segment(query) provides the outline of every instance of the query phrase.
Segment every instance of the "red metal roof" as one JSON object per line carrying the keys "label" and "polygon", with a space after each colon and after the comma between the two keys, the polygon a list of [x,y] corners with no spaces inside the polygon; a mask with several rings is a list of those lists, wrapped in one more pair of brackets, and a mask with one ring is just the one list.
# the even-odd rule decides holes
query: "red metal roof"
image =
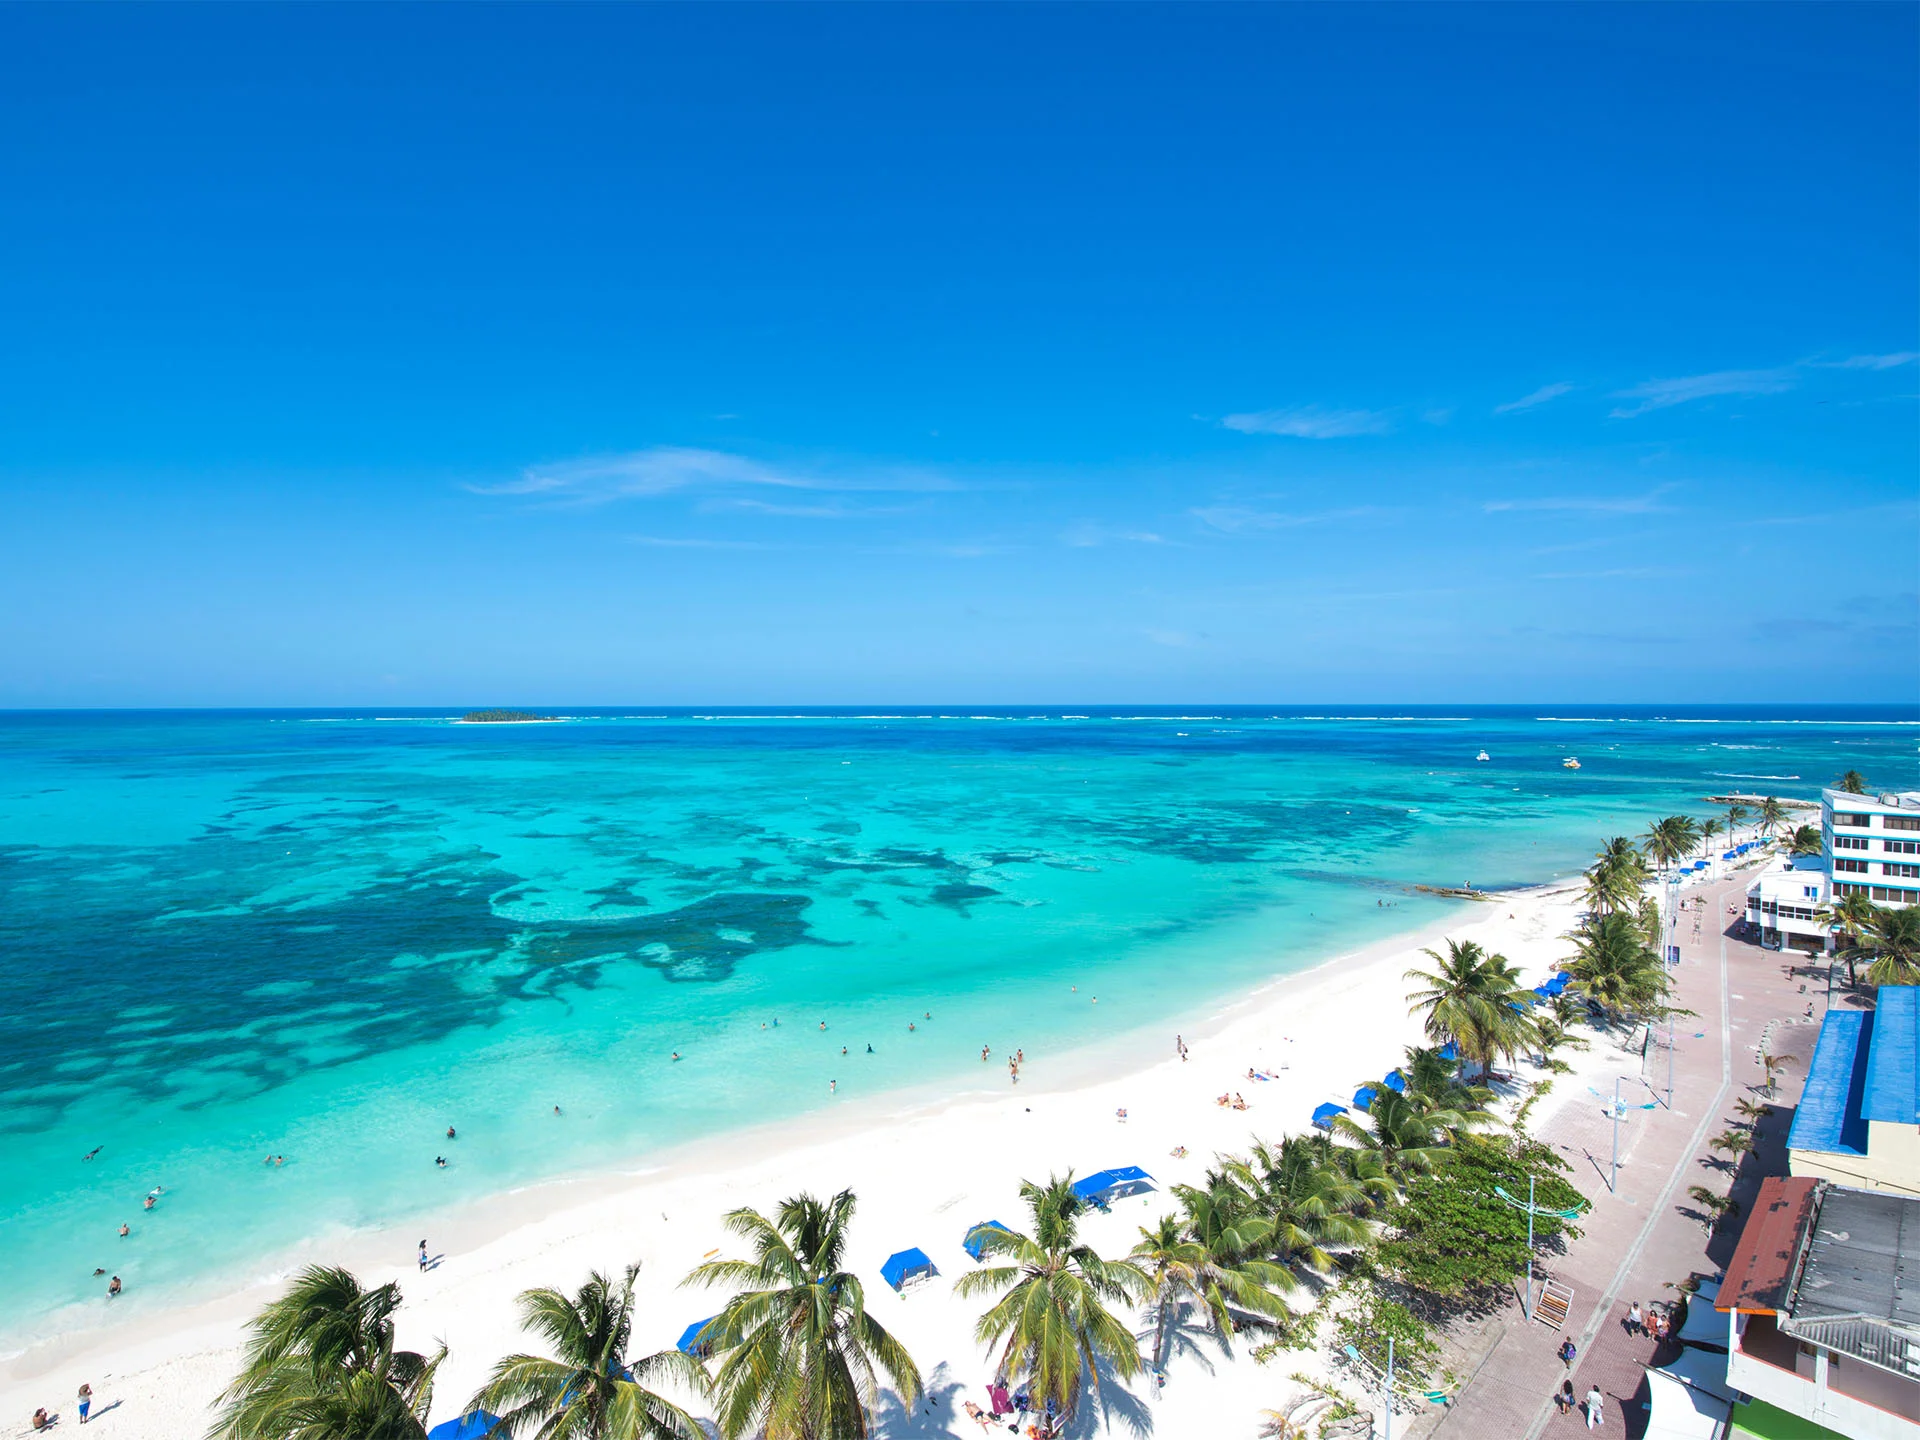
{"label": "red metal roof", "polygon": [[1775,1177],[1764,1178],[1752,1211],[1730,1261],[1714,1306],[1717,1310],[1750,1313],[1770,1313],[1785,1309],[1801,1237],[1816,1212],[1817,1181],[1809,1177]]}

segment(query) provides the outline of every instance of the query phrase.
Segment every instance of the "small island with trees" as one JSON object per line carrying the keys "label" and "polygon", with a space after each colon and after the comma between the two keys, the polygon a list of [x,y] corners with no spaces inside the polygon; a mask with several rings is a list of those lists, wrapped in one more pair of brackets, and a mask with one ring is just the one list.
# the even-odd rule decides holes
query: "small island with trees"
{"label": "small island with trees", "polygon": [[517,709],[490,708],[466,712],[460,719],[460,723],[490,724],[551,722],[555,718]]}

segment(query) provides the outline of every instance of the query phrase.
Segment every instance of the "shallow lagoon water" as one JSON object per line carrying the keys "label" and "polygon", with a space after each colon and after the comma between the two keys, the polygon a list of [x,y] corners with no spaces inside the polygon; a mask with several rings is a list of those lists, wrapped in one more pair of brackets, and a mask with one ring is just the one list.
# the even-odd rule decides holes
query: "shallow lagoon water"
{"label": "shallow lagoon water", "polygon": [[1578,871],[1601,839],[1733,787],[1807,797],[1850,766],[1889,786],[1920,782],[1912,716],[1889,711],[1106,711],[594,713],[542,725],[458,725],[444,714],[176,712],[0,715],[0,965],[12,1021],[0,1057],[0,1273],[8,1277],[0,1347],[97,1315],[100,1264],[126,1278],[125,1308],[153,1306],[256,1272],[292,1244],[587,1167],[634,1165],[683,1140],[911,1086],[1004,1087],[1003,1053],[1023,1046],[1036,1073],[1074,1046],[1177,1025],[1260,983],[1448,912],[1411,884],[1520,886]]}

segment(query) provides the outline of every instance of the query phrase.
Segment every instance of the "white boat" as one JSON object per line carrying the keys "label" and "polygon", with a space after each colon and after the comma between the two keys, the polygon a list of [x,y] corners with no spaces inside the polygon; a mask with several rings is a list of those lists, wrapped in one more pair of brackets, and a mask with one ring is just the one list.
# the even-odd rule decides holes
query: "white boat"
{"label": "white boat", "polygon": [[1490,755],[1483,749],[1475,757],[1477,762],[1486,762],[1490,760]]}
{"label": "white boat", "polygon": [[1580,761],[1575,757],[1570,756],[1563,759],[1562,764],[1563,768],[1577,770],[1581,768]]}

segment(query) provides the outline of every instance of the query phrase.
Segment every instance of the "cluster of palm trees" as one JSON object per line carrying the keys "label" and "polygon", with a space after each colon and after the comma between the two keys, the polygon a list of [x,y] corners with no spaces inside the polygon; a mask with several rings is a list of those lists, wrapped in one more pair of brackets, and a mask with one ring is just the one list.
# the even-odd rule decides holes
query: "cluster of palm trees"
{"label": "cluster of palm trees", "polygon": [[1871,985],[1920,985],[1920,908],[1879,906],[1858,891],[1838,898],[1821,913],[1838,931],[1840,936],[1839,957],[1847,963],[1849,985],[1858,983],[1858,966],[1864,961],[1866,981]]}
{"label": "cluster of palm trees", "polygon": [[[1179,1210],[1141,1231],[1127,1256],[1102,1257],[1078,1232],[1085,1206],[1068,1175],[1020,1187],[1030,1221],[1024,1230],[981,1229],[982,1265],[955,1282],[955,1295],[989,1301],[974,1330],[1002,1382],[1027,1389],[1034,1409],[1066,1422],[1107,1374],[1123,1380],[1164,1367],[1177,1319],[1189,1310],[1227,1346],[1247,1327],[1279,1330],[1290,1312],[1283,1296],[1373,1241],[1381,1217],[1412,1177],[1441,1165],[1456,1134],[1488,1124],[1490,1092],[1461,1078],[1459,1062],[1418,1046],[1406,1052],[1403,1092],[1380,1090],[1364,1125],[1342,1116],[1334,1134],[1303,1135],[1216,1158],[1201,1185],[1173,1187]],[[707,1399],[724,1440],[863,1440],[884,1382],[908,1408],[924,1394],[923,1378],[908,1351],[867,1309],[861,1279],[844,1266],[855,1197],[844,1191],[825,1201],[803,1194],[783,1202],[771,1217],[743,1208],[725,1217],[750,1258],[706,1261],[686,1281],[734,1292],[689,1349],[631,1354],[637,1264],[615,1277],[596,1272],[573,1294],[541,1287],[519,1297],[522,1325],[545,1350],[503,1357],[463,1412],[494,1417],[486,1434],[506,1440],[701,1440],[704,1431],[672,1394]],[[255,1318],[240,1373],[224,1393],[210,1440],[422,1440],[444,1349],[428,1356],[395,1348],[396,1283],[365,1290],[346,1269],[312,1267]],[[1490,1055],[1506,1042],[1457,1007],[1461,1035]],[[1130,1315],[1140,1308],[1151,1325],[1151,1352],[1143,1356]]]}

